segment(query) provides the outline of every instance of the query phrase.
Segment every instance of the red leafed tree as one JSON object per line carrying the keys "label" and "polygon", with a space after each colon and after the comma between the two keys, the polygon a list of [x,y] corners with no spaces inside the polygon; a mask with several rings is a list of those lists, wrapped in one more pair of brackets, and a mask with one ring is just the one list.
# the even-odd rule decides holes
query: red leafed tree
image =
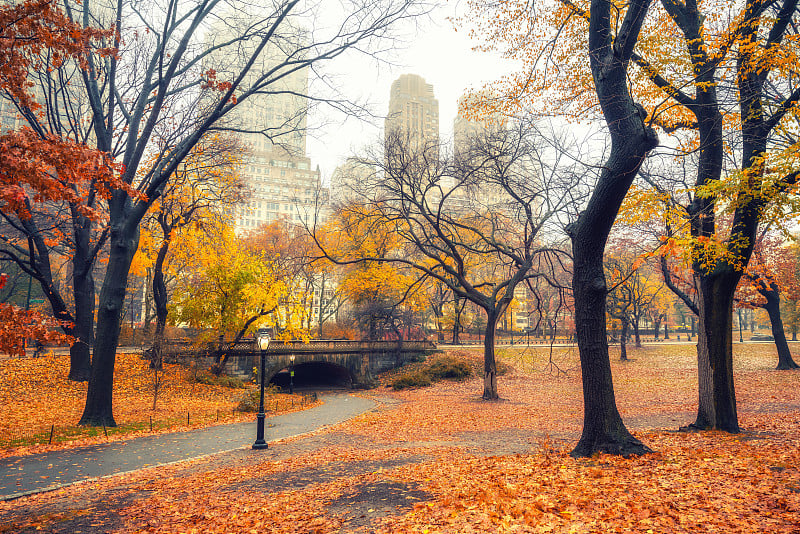
{"label": "red leafed tree", "polygon": [[777,369],[782,370],[795,369],[800,367],[793,359],[787,342],[780,310],[780,298],[781,292],[797,293],[800,289],[797,278],[795,277],[796,259],[790,249],[783,246],[776,236],[762,236],[758,241],[745,273],[738,286],[736,296],[740,306],[764,309],[769,315],[772,332],[778,353]]}
{"label": "red leafed tree", "polygon": [[[89,52],[93,41],[109,35],[109,32],[83,28],[71,22],[54,4],[53,0],[30,0],[14,5],[0,7],[0,88],[8,99],[15,104],[21,115],[43,120],[42,106],[32,93],[35,83],[28,78],[31,69],[46,61],[58,68],[67,57],[77,59],[80,65],[85,65],[85,57]],[[25,212],[27,199],[32,192],[34,200],[79,200],[74,192],[64,187],[58,175],[66,175],[76,182],[88,182],[96,180],[107,183],[113,179],[105,155],[49,133],[43,128],[5,132],[0,138],[0,209]]]}
{"label": "red leafed tree", "polygon": [[[81,27],[75,24],[50,0],[30,0],[0,7],[0,89],[5,100],[24,125],[21,129],[0,133],[0,259],[17,263],[21,270],[40,284],[57,321],[46,323],[51,327],[60,325],[63,331],[80,342],[72,345],[70,379],[88,380],[94,309],[93,263],[104,242],[103,214],[97,205],[112,189],[124,187],[117,177],[118,172],[109,155],[86,146],[87,132],[77,127],[79,112],[75,106],[65,105],[66,88],[75,81],[62,76],[59,84],[48,83],[34,73],[53,72],[68,62],[73,65],[72,76],[76,78],[88,67],[90,54],[108,56],[114,51],[96,44],[114,37],[113,32]],[[53,263],[71,262],[72,295],[67,295],[56,282]],[[9,329],[19,320],[19,332],[31,322],[26,314],[8,312]]]}
{"label": "red leafed tree", "polygon": [[[39,342],[45,342],[66,343],[71,342],[71,338],[55,330],[60,326],[59,321],[33,310],[25,310],[7,303],[0,303],[0,352],[15,356],[24,356],[27,340],[32,338]],[[0,273],[0,289],[4,286],[8,276]]]}

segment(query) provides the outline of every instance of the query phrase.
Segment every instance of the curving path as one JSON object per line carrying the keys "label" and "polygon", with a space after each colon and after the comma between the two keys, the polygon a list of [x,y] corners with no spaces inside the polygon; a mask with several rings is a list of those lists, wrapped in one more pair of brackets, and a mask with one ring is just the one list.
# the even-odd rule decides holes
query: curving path
{"label": "curving path", "polygon": [[[189,431],[140,437],[129,440],[62,450],[34,455],[11,457],[0,460],[0,501],[12,499],[74,483],[223,452],[251,446],[255,439],[256,426],[254,422],[221,425]],[[377,404],[372,400],[340,393],[321,395],[322,404],[307,410],[271,417],[266,419],[265,439],[270,442],[303,434],[344,421],[373,408]]]}

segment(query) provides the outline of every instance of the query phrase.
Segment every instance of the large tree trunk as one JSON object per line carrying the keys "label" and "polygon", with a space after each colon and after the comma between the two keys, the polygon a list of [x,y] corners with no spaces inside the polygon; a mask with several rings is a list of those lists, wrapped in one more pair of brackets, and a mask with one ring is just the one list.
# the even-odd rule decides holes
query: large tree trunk
{"label": "large tree trunk", "polygon": [[[583,431],[579,442],[572,452],[572,456],[590,456],[598,451],[614,454],[641,454],[649,450],[628,432],[617,409],[616,404],[606,334],[606,287],[602,262],[602,249],[606,236],[593,236],[591,232],[583,231],[572,234],[574,261],[573,290],[575,302],[576,334],[581,363],[584,405]],[[597,239],[602,241],[600,252],[590,253],[598,246]],[[582,218],[594,204],[591,202]]]}
{"label": "large tree trunk", "polygon": [[572,244],[574,268],[573,275],[576,333],[581,363],[584,403],[583,431],[579,442],[571,454],[575,456],[590,456],[597,452],[628,455],[646,453],[649,449],[630,434],[623,423],[616,406],[606,335],[606,307],[607,287],[603,267],[603,257],[607,238],[623,200],[647,153],[659,143],[655,132],[644,125],[644,111],[633,102],[628,91],[627,66],[649,5],[649,0],[635,0],[630,3],[616,40],[612,39],[610,2],[593,0],[590,7],[589,54],[596,91],[611,138],[611,149],[586,208],[568,229]]}
{"label": "large tree trunk", "polygon": [[75,306],[73,334],[76,339],[70,350],[70,366],[69,379],[76,381],[88,381],[91,373],[90,352],[94,342],[94,326],[95,292],[94,279],[92,271],[93,263],[91,256],[91,248],[90,235],[92,223],[89,219],[81,215],[73,208],[72,218],[74,230],[75,248],[73,260],[73,294]]}
{"label": "large tree trunk", "polygon": [[734,385],[732,355],[732,340],[733,296],[739,275],[735,272],[699,277],[697,286],[699,291],[698,370],[699,397],[697,418],[693,426],[699,428],[711,428],[734,432],[739,432]]}
{"label": "large tree trunk", "polygon": [[495,311],[487,310],[487,322],[484,334],[484,386],[483,399],[488,400],[494,400],[499,398],[497,387],[497,369],[495,355],[495,336],[497,323],[501,314]]}
{"label": "large tree trunk", "polygon": [[80,273],[76,271],[73,278],[73,294],[75,302],[75,322],[72,330],[76,340],[70,348],[70,369],[68,379],[75,381],[88,381],[91,373],[91,360],[90,352],[94,342],[94,316],[95,296],[94,281],[91,271],[91,265],[85,265],[84,272]]}
{"label": "large tree trunk", "polygon": [[777,286],[771,284],[769,288],[763,287],[759,288],[759,292],[765,297],[766,303],[763,307],[767,312],[769,316],[771,324],[771,329],[778,354],[778,363],[776,368],[779,370],[795,369],[800,367],[793,359],[786,338],[780,311],[780,294]]}
{"label": "large tree trunk", "polygon": [[139,230],[138,224],[112,229],[109,260],[106,275],[100,294],[97,321],[97,332],[92,365],[92,371],[88,386],[85,408],[79,423],[81,425],[116,427],[113,415],[113,375],[129,271],[132,260],[138,246]]}

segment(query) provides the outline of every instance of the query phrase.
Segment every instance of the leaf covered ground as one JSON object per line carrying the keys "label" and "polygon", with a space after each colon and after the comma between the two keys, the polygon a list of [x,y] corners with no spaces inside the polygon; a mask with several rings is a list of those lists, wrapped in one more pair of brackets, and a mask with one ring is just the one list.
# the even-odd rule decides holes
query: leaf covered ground
{"label": "leaf covered ground", "polygon": [[313,435],[277,443],[265,451],[240,450],[208,458],[112,478],[0,504],[0,531],[29,532],[304,532],[458,533],[481,532],[755,532],[800,533],[800,398],[797,371],[774,371],[776,357],[770,345],[737,345],[735,355],[741,434],[677,432],[678,426],[691,422],[695,407],[694,346],[661,345],[631,351],[629,362],[613,364],[618,404],[627,425],[656,453],[629,459],[601,455],[590,459],[574,459],[567,455],[580,433],[582,412],[577,354],[559,348],[550,361],[546,350],[505,350],[506,360],[516,369],[499,380],[501,402],[479,401],[482,388],[480,378],[395,393],[385,387],[365,393],[379,400],[381,408]]}
{"label": "leaf covered ground", "polygon": [[68,381],[69,355],[55,354],[51,351],[39,358],[0,358],[0,403],[3,407],[3,415],[0,419],[0,444],[31,441],[36,434],[47,439],[52,425],[66,433],[76,435],[68,444],[0,448],[0,457],[41,451],[54,448],[129,437],[135,433],[149,432],[151,419],[155,429],[174,430],[188,426],[194,427],[222,422],[252,420],[252,414],[234,411],[245,393],[243,389],[204,384],[191,380],[195,371],[177,364],[165,364],[163,373],[159,373],[160,384],[155,410],[153,409],[154,373],[149,367],[149,362],[136,354],[120,354],[116,356],[113,400],[115,419],[120,428],[110,430],[108,439],[102,430],[94,431],[97,437],[87,437],[90,430],[75,427],[83,411],[88,383]]}

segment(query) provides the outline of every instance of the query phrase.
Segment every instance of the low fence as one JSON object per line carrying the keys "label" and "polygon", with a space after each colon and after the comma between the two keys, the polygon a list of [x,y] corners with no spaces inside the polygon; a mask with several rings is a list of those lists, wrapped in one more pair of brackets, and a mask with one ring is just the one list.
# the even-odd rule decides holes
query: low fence
{"label": "low fence", "polygon": [[[86,427],[74,425],[63,425],[54,423],[49,426],[35,430],[6,430],[0,437],[0,448],[62,443],[90,438],[103,437],[109,440],[115,437],[135,433],[171,430],[179,431],[188,429],[240,421],[251,416],[255,421],[254,412],[242,412],[235,409],[230,411],[200,412],[188,412],[184,415],[161,419],[151,417],[144,421],[122,421],[115,427]],[[318,396],[314,393],[304,395],[299,399],[293,397],[265,398],[265,414],[278,413],[315,403]]]}

